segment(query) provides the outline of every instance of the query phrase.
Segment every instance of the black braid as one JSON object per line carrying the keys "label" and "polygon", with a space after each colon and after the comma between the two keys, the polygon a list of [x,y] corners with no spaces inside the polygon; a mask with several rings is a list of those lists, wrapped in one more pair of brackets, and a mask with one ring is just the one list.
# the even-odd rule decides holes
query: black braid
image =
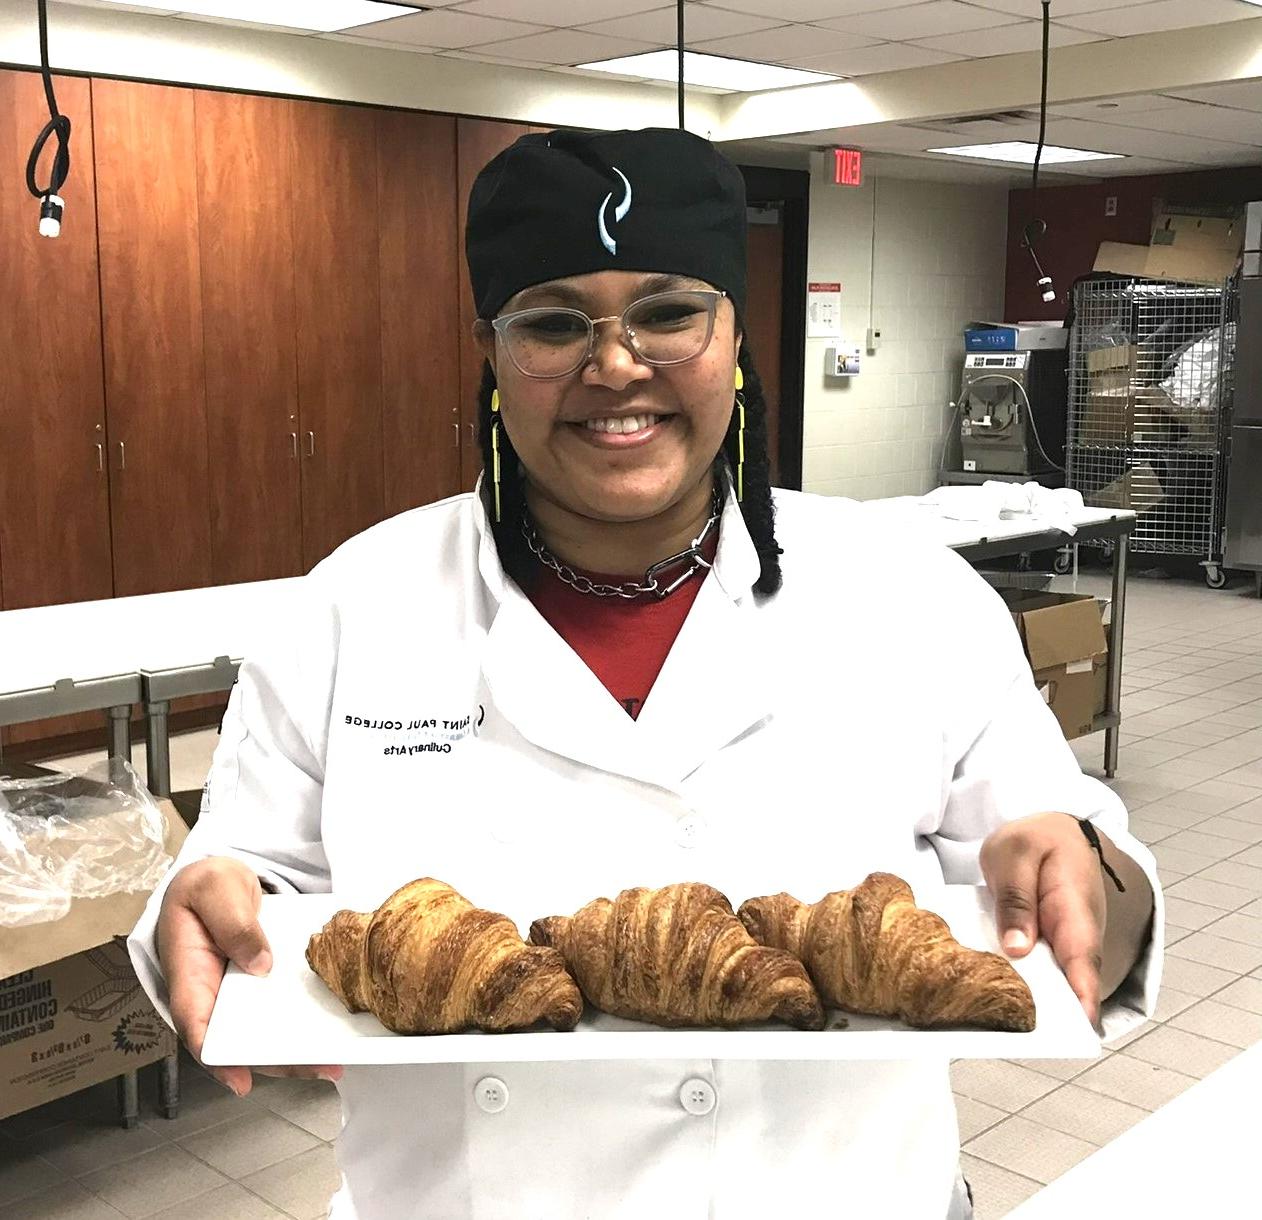
{"label": "black braid", "polygon": [[[774,506],[772,501],[767,436],[766,403],[746,338],[742,345],[738,361],[744,378],[743,396],[746,410],[745,455],[741,511],[761,562],[761,574],[754,587],[760,594],[774,594],[781,586],[780,549],[774,534]],[[498,431],[501,468],[501,523],[494,523],[493,494],[487,479],[485,502],[500,560],[507,574],[521,587],[528,588],[537,563],[521,536],[520,523],[525,510],[523,483],[518,472],[519,461],[502,423]],[[485,471],[492,469],[491,422],[491,395],[496,386],[491,366],[485,363],[478,398],[479,441]],[[716,477],[722,477],[725,464],[736,470],[738,447],[738,418],[735,409],[722,451],[716,458]]]}

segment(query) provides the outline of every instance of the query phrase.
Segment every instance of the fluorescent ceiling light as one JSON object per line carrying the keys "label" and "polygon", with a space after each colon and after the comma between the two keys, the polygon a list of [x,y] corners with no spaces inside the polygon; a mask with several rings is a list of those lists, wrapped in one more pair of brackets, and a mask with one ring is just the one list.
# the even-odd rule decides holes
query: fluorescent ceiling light
{"label": "fluorescent ceiling light", "polygon": [[116,0],[132,7],[153,8],[170,14],[175,9],[178,13],[320,32],[332,32],[383,21],[425,9],[422,4],[396,3],[391,0],[243,0]]}
{"label": "fluorescent ceiling light", "polygon": [[[684,72],[686,84],[735,92],[748,92],[823,82],[839,78],[826,74],[725,57],[684,51]],[[577,65],[583,69],[642,79],[675,82],[678,76],[678,55],[676,50],[670,49]]]}
{"label": "fluorescent ceiling light", "polygon": [[[925,151],[954,156],[1010,163],[1033,164],[1037,147],[1036,142],[1024,141],[1010,141],[975,145],[931,148]],[[1125,158],[1127,154],[1111,153],[1044,145],[1040,164],[1049,164]]]}

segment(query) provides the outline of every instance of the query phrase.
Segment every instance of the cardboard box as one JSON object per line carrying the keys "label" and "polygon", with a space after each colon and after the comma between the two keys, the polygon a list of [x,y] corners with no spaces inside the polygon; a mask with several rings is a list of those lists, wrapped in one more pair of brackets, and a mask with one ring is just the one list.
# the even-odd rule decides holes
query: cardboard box
{"label": "cardboard box", "polygon": [[1160,368],[1159,357],[1141,345],[1125,344],[1088,351],[1085,355],[1087,386],[1078,432],[1083,443],[1109,445],[1175,443],[1188,431],[1178,420],[1179,410],[1161,386],[1145,383],[1146,368]]}
{"label": "cardboard box", "polygon": [[[64,918],[48,923],[0,929],[0,1119],[162,1059],[176,1051],[176,1037],[149,1002],[132,969],[122,939],[133,929],[149,895],[145,892],[74,901]],[[174,857],[188,832],[170,801],[158,801],[166,822],[165,849]]]}
{"label": "cardboard box", "polygon": [[1089,506],[1111,509],[1131,510],[1140,515],[1155,508],[1165,500],[1166,494],[1160,478],[1151,465],[1144,463],[1134,467],[1117,479],[1093,492],[1084,494],[1084,500]]}
{"label": "cardboard box", "polygon": [[1107,666],[1107,646],[1100,604],[1091,596],[1010,589],[999,591],[1012,614],[1036,682],[1060,724],[1067,740],[1092,732],[1097,708],[1098,676]]}
{"label": "cardboard box", "polygon": [[1220,284],[1234,273],[1241,252],[1244,228],[1240,220],[1162,212],[1156,218],[1149,245],[1144,246],[1110,242],[1101,243],[1093,269],[1134,277],[1197,283]]}

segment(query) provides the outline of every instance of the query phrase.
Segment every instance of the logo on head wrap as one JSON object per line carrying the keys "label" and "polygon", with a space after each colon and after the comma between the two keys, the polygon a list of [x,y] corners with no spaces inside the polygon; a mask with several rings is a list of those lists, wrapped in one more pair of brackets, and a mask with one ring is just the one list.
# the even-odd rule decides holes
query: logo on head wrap
{"label": "logo on head wrap", "polygon": [[[612,254],[617,255],[617,241],[610,235],[606,222],[606,210],[613,197],[612,190],[604,199],[598,210],[598,231],[602,245]],[[611,167],[623,182],[625,189],[624,197],[614,210],[614,222],[621,222],[630,210],[632,197],[631,185],[625,175],[616,167]]]}

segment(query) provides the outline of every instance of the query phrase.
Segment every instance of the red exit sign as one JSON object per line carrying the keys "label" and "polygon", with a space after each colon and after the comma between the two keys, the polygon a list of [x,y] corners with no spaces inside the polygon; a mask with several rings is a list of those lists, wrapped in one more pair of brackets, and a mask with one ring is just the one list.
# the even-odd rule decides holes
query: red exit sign
{"label": "red exit sign", "polygon": [[863,178],[862,151],[856,149],[834,148],[833,153],[834,164],[833,179],[835,184],[850,187],[861,187]]}

